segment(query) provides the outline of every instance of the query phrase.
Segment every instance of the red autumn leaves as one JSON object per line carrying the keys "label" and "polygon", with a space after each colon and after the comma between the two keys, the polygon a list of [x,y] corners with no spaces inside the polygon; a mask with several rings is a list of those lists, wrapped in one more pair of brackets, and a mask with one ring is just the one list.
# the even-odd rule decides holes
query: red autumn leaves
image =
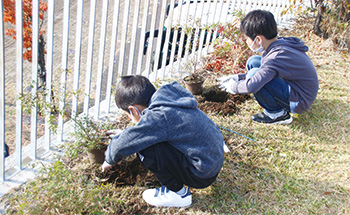
{"label": "red autumn leaves", "polygon": [[[32,0],[23,0],[22,6],[23,20],[23,48],[24,50],[23,55],[23,59],[31,62],[32,56]],[[5,32],[6,35],[10,36],[14,39],[16,39],[16,32],[15,28],[16,24],[16,7],[15,0],[3,0],[3,15],[4,23],[10,23],[11,25],[6,27]],[[39,1],[39,19],[44,22],[44,14],[47,10],[47,4],[43,1]],[[41,24],[39,27],[39,39],[41,35],[45,34],[45,30],[43,29]]]}

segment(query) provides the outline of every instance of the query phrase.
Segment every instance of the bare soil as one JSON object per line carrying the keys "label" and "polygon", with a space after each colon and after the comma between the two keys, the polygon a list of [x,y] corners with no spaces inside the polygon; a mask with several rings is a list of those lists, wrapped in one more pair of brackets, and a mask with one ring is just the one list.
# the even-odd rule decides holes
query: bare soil
{"label": "bare soil", "polygon": [[203,95],[195,96],[198,102],[198,108],[204,112],[207,113],[215,113],[220,114],[224,116],[234,115],[238,112],[238,108],[237,105],[238,105],[250,98],[250,96],[248,95],[236,94],[231,94],[224,91],[223,91],[216,86],[211,86],[213,87],[205,88],[202,94]]}
{"label": "bare soil", "polygon": [[145,168],[136,156],[137,155],[133,155],[125,159],[124,159],[116,165],[108,172],[102,172],[99,170],[95,172],[97,177],[91,177],[91,179],[95,178],[99,182],[104,184],[109,183],[113,184],[116,186],[123,186],[127,185],[132,186],[137,184],[144,186],[155,186],[159,185],[159,183],[155,176]]}

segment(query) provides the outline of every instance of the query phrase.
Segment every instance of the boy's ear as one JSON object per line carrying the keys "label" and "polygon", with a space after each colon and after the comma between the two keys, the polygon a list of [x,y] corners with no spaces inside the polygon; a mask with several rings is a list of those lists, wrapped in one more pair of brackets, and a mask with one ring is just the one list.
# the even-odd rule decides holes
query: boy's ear
{"label": "boy's ear", "polygon": [[137,110],[135,106],[128,106],[129,111],[131,111],[133,116],[135,116],[140,115],[138,110]]}
{"label": "boy's ear", "polygon": [[135,105],[132,105],[128,106],[129,111],[130,110],[137,111],[138,108],[138,111],[142,112],[146,107],[147,109],[147,106],[141,105],[137,105],[139,104]]}
{"label": "boy's ear", "polygon": [[268,40],[264,37],[266,36],[260,35],[258,35],[256,36],[258,41],[257,42],[261,43],[265,40]]}
{"label": "boy's ear", "polygon": [[131,106],[128,106],[129,111],[131,111],[134,115],[135,110],[136,112],[135,108],[136,107],[134,107],[130,105]]}
{"label": "boy's ear", "polygon": [[262,35],[257,35],[256,38],[257,42],[256,40],[257,44],[261,44],[262,42]]}

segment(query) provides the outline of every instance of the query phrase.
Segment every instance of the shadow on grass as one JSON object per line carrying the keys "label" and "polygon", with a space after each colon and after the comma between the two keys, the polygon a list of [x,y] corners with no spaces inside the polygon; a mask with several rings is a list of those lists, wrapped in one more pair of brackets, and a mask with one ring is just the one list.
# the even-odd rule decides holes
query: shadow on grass
{"label": "shadow on grass", "polygon": [[346,191],[336,187],[336,185],[317,182],[315,181],[295,178],[266,168],[260,168],[254,165],[241,162],[227,162],[226,160],[224,167],[217,180],[210,188],[207,188],[209,192],[203,192],[196,190],[193,203],[192,208],[209,214],[291,214],[308,214],[312,213],[321,214],[339,214],[349,212],[345,206],[349,204],[349,200],[346,200]]}
{"label": "shadow on grass", "polygon": [[316,99],[310,110],[302,114],[294,116],[294,121],[291,127],[295,129],[299,130],[305,134],[312,137],[316,137],[323,144],[348,143],[349,139],[350,115],[350,105],[338,99]]}

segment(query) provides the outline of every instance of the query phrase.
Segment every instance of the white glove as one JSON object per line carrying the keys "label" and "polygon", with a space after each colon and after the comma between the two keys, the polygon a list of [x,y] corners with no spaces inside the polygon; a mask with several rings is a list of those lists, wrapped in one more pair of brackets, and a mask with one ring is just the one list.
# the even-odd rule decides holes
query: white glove
{"label": "white glove", "polygon": [[225,143],[225,140],[223,143],[223,148],[225,153],[231,152],[230,151],[228,147]]}
{"label": "white glove", "polygon": [[102,172],[110,170],[112,167],[112,165],[108,164],[105,160],[104,163],[102,165]]}
{"label": "white glove", "polygon": [[234,94],[235,94],[237,93],[233,91],[232,88],[233,85],[236,81],[234,79],[230,79],[226,81],[221,83],[219,87],[220,88],[223,90],[224,90],[229,93]]}
{"label": "white glove", "polygon": [[232,79],[237,82],[238,82],[238,74],[233,74],[235,75],[224,76],[217,79],[218,82],[220,82],[220,84],[224,82],[226,82],[231,79]]}

